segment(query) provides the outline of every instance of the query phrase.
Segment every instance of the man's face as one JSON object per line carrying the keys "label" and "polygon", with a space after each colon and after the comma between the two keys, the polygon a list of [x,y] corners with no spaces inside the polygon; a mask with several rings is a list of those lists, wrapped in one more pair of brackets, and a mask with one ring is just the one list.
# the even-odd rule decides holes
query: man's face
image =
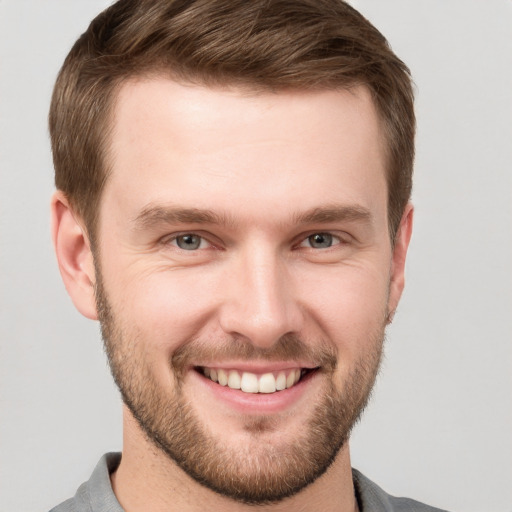
{"label": "man's face", "polygon": [[149,439],[198,482],[232,498],[253,503],[275,501],[299,491],[323,473],[334,459],[367,400],[378,369],[387,315],[396,305],[402,288],[393,285],[393,255],[388,232],[384,149],[376,113],[366,90],[254,94],[181,85],[164,78],[124,84],[117,101],[111,151],[112,171],[102,197],[96,267],[98,308],[113,373],[128,407]]}

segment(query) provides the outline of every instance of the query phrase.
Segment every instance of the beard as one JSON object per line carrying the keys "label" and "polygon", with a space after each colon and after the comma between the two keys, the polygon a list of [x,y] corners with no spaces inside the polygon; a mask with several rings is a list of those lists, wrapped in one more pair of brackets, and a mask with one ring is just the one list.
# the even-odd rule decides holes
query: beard
{"label": "beard", "polygon": [[[386,323],[384,318],[370,341],[371,351],[357,362],[348,374],[340,389],[336,387],[333,376],[337,365],[337,355],[333,344],[306,342],[293,335],[285,335],[269,349],[257,348],[247,340],[235,337],[209,342],[203,339],[193,338],[182,344],[170,358],[174,387],[166,387],[158,381],[146,354],[144,339],[123,325],[116,316],[106,294],[99,270],[97,268],[96,299],[102,335],[112,374],[124,401],[149,441],[197,482],[221,495],[242,503],[257,505],[276,503],[299,492],[325,473],[348,438],[368,402],[380,365]],[[313,361],[324,375],[322,390],[298,437],[273,443],[271,436],[280,430],[273,416],[247,416],[243,418],[244,430],[251,440],[238,446],[218,440],[199,419],[190,400],[185,397],[183,391],[186,372],[197,360],[218,361],[226,356],[241,360],[302,360]]]}

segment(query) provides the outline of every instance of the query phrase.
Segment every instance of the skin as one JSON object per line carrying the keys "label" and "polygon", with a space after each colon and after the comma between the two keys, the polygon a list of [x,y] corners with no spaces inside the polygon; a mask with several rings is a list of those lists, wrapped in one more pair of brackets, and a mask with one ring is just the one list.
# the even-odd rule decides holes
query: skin
{"label": "skin", "polygon": [[[165,78],[128,82],[121,89],[117,102],[111,146],[112,171],[102,196],[98,237],[99,254],[96,268],[101,266],[103,286],[123,331],[133,339],[145,340],[137,348],[159,386],[170,393],[174,392],[169,358],[196,336],[213,344],[236,337],[260,350],[271,350],[284,335],[295,334],[314,348],[323,340],[336,355],[337,365],[331,376],[319,373],[305,384],[296,398],[269,411],[264,408],[241,412],[233,403],[223,400],[190,368],[184,373],[182,391],[197,418],[215,440],[241,450],[247,445],[257,452],[261,441],[279,448],[299,437],[329,380],[342,393],[356,364],[380,351],[382,340],[374,335],[383,330],[388,314],[396,310],[404,285],[404,265],[412,227],[412,206],[407,206],[393,247],[388,232],[384,144],[376,111],[366,90],[263,93],[182,85]],[[131,413],[125,406],[123,459],[112,479],[114,491],[125,510],[242,510],[246,507],[197,484],[147,438]],[[64,195],[59,190],[52,200],[53,236],[61,272],[67,289],[80,312],[91,319],[99,318],[93,289],[97,278],[93,257],[82,221],[74,216]],[[349,449],[346,442],[327,472],[298,494],[260,510],[354,510],[355,504],[351,475]],[[178,219],[168,213],[191,208],[212,211],[218,219]],[[202,246],[189,252],[177,246],[176,235],[194,232],[202,237]],[[246,430],[247,422],[265,416],[273,425],[258,436]],[[315,233],[331,233],[334,245],[327,248],[313,248],[309,237]],[[255,363],[238,360],[207,362],[236,367]],[[324,219],[310,214],[321,209],[330,212]]]}

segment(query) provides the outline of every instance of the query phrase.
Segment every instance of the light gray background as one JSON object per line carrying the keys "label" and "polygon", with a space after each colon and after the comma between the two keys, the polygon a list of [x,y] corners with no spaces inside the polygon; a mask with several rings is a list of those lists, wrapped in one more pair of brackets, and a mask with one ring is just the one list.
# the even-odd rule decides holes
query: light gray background
{"label": "light gray background", "polygon": [[[389,336],[384,367],[371,406],[352,437],[353,464],[393,494],[406,495],[458,512],[512,512],[512,321],[511,223],[512,107],[512,2],[508,0],[361,0],[353,2],[388,38],[396,52],[410,65],[417,85],[418,136],[415,190],[416,224],[407,269],[408,281],[405,295]],[[109,3],[103,0],[0,0],[0,500],[0,511],[44,511],[69,496],[89,474],[102,452],[121,448],[121,407],[103,356],[97,326],[76,313],[60,281],[50,242],[48,205],[53,183],[46,119],[52,83],[68,49],[93,16]]]}

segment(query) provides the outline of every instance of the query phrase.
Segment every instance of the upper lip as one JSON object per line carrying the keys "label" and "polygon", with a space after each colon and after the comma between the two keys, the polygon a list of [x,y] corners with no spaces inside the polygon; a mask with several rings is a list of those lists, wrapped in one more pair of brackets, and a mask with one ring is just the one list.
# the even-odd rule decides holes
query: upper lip
{"label": "upper lip", "polygon": [[238,370],[244,372],[248,372],[258,374],[272,373],[294,369],[314,369],[319,366],[309,362],[309,363],[291,361],[283,362],[253,361],[223,361],[221,362],[214,362],[202,363],[194,365],[195,368],[227,369]]}

